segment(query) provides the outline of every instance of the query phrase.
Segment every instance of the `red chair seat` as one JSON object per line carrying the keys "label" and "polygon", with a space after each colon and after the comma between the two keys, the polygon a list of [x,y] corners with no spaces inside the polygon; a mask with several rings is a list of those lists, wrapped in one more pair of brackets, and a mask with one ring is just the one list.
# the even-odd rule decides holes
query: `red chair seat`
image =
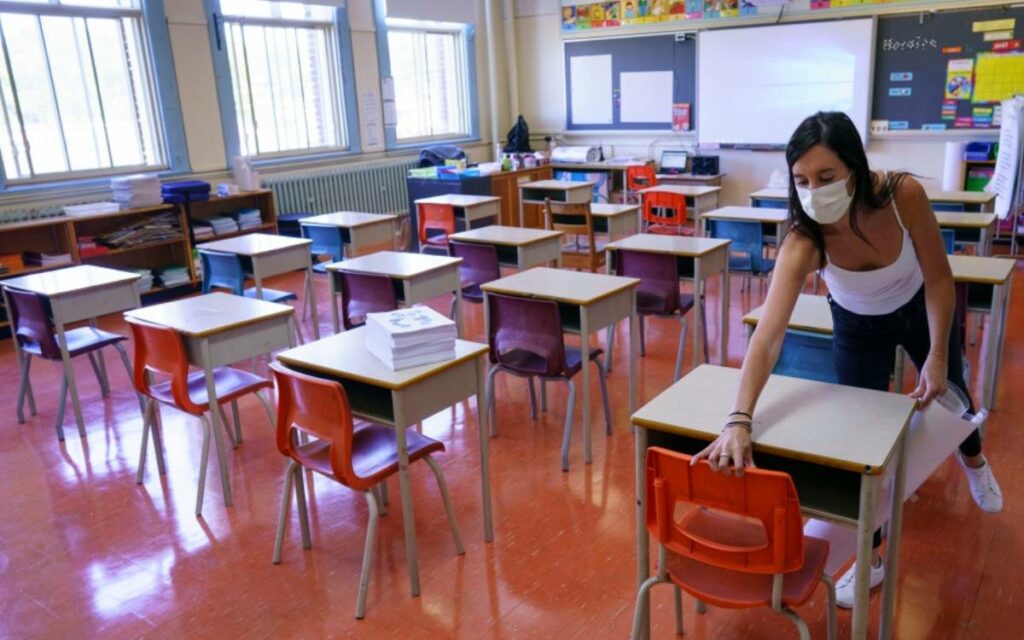
{"label": "red chair seat", "polygon": [[[352,466],[356,476],[368,480],[386,477],[398,473],[398,458],[394,429],[374,424],[369,424],[354,431],[352,443]],[[330,455],[331,442],[323,440],[319,440],[297,447],[296,456],[303,465],[329,477],[336,479],[331,466]],[[413,430],[409,429],[406,434],[410,463],[436,452],[442,452],[446,449],[443,443],[432,439]]]}
{"label": "red chair seat", "polygon": [[683,226],[667,225],[652,223],[646,228],[645,232],[650,233],[664,235],[678,235],[691,236],[695,233],[692,228]]}
{"label": "red chair seat", "polygon": [[[751,574],[723,569],[689,559],[669,551],[666,564],[670,579],[688,593],[701,601],[725,608],[744,608],[771,605],[773,576],[768,574]],[[789,607],[801,606],[811,597],[819,582],[827,559],[829,546],[827,541],[807,536],[803,537],[804,549],[804,565],[798,570],[784,575],[782,604]],[[677,580],[676,576],[684,577]]]}
{"label": "red chair seat", "polygon": [[[125,336],[89,327],[83,327],[65,331],[65,336],[70,357],[74,357],[100,349],[126,340]],[[21,344],[23,350],[35,356],[43,357],[42,349],[38,343],[25,341]]]}
{"label": "red chair seat", "polygon": [[[229,402],[249,393],[272,387],[271,382],[254,374],[231,367],[221,367],[213,370],[214,383],[219,403]],[[209,401],[204,372],[198,371],[188,375],[187,387],[190,400],[204,412],[209,410]],[[149,394],[158,401],[174,406],[179,406],[175,401],[171,392],[170,381],[151,385],[149,389]]]}
{"label": "red chair seat", "polygon": [[462,286],[461,296],[463,300],[480,303],[482,303],[485,297],[479,283],[470,283]]}
{"label": "red chair seat", "polygon": [[[501,353],[501,362],[504,368],[515,374],[526,375],[545,375],[547,368],[547,360],[542,356],[523,349],[513,349]],[[571,378],[581,369],[582,363],[581,351],[579,348],[566,346],[565,353],[566,370],[563,375]],[[603,349],[595,348],[590,350],[590,360],[592,361],[603,353]]]}
{"label": "red chair seat", "polygon": [[257,290],[254,286],[244,290],[244,297],[254,299],[261,299],[268,302],[280,303],[297,300],[297,294],[292,292],[273,289],[262,287],[262,299],[257,294]]}

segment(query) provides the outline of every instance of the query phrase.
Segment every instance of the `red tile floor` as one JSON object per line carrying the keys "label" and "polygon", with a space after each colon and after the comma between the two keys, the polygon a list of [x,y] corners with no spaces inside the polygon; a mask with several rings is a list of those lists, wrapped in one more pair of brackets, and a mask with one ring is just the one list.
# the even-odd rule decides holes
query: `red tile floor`
{"label": "red tile floor", "polygon": [[[497,385],[500,434],[491,444],[496,541],[483,543],[474,401],[441,412],[423,424],[423,432],[444,441],[448,450],[441,457],[467,547],[464,558],[455,555],[435,484],[424,464],[412,470],[422,577],[422,597],[410,598],[399,510],[396,504],[380,523],[365,620],[353,617],[367,511],[361,496],[318,477],[310,487],[313,549],[303,551],[294,509],[280,566],[270,563],[284,463],[274,448],[266,418],[255,399],[242,400],[246,441],[228,454],[235,504],[223,507],[216,470],[211,467],[203,519],[193,515],[201,435],[199,422],[164,409],[168,474],[160,478],[151,455],[143,486],[134,483],[142,427],[138,407],[123,369],[108,355],[114,391],[104,402],[84,358],[76,365],[89,434],[80,440],[68,411],[66,444],[57,443],[53,428],[60,367],[40,362],[32,370],[40,414],[22,426],[14,419],[17,371],[10,340],[0,342],[0,374],[7,383],[0,400],[0,461],[4,486],[0,506],[0,638],[121,637],[556,638],[624,638],[631,625],[635,589],[633,443],[628,421],[626,367],[612,373],[614,436],[604,437],[596,385],[594,391],[594,463],[582,464],[578,407],[569,473],[559,471],[559,453],[565,393],[554,388],[548,413],[531,422],[524,382],[501,376]],[[1003,487],[1007,505],[1000,515],[983,514],[973,505],[959,467],[948,461],[907,507],[896,620],[897,638],[1021,638],[1017,607],[1024,605],[1024,510],[1018,497],[1024,489],[1024,434],[1016,385],[1024,381],[1024,269],[1018,268],[1006,346],[999,407],[989,425],[986,449]],[[792,624],[767,610],[695,613],[693,600],[686,598],[686,638],[796,638]],[[670,383],[678,322],[650,320],[648,355],[639,362],[641,404]],[[737,367],[743,352],[742,312],[761,303],[763,289],[741,292],[734,277],[728,363]],[[654,637],[673,637],[671,588],[654,590]],[[813,637],[824,637],[824,590],[800,611],[811,622]],[[468,336],[480,339],[483,325],[480,306],[467,305]],[[709,304],[712,362],[717,362],[718,311]],[[322,330],[329,330],[326,283],[319,283]],[[300,290],[301,278],[288,276],[274,286]],[[840,637],[850,637],[850,614],[840,613]],[[102,326],[124,332],[122,320],[109,316]],[[977,346],[970,349],[977,385]],[[872,620],[877,624],[877,593]]]}

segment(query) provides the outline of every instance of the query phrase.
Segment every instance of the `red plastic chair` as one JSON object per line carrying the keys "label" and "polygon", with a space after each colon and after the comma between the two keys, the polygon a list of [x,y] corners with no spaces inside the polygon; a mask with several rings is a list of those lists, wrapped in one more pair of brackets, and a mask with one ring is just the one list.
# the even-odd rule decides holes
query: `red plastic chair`
{"label": "red plastic chair", "polygon": [[626,189],[627,191],[625,199],[628,202],[635,202],[634,195],[642,189],[653,187],[658,185],[655,170],[650,164],[632,166],[626,167]]}
{"label": "red plastic chair", "polygon": [[[561,452],[562,470],[568,471],[570,436],[575,405],[575,386],[572,379],[584,366],[582,349],[565,345],[559,308],[557,302],[488,293],[487,299],[489,323],[488,338],[492,365],[488,374],[486,396],[490,399],[491,423],[491,436],[496,435],[496,420],[493,387],[497,373],[503,371],[529,380],[531,407],[531,418],[536,419],[536,400],[532,379],[564,381],[569,389]],[[596,363],[604,409],[607,435],[611,435],[611,413],[605,368],[601,358],[602,349],[589,349],[587,360]]]}
{"label": "red plastic chair", "polygon": [[449,245],[451,256],[462,258],[460,265],[460,276],[463,300],[475,303],[482,303],[484,298],[481,285],[501,278],[500,266],[496,249],[493,245],[451,241]]}
{"label": "red plastic chair", "polygon": [[447,252],[448,246],[448,236],[454,233],[456,225],[454,207],[450,205],[427,203],[418,203],[418,230],[421,254],[426,248],[438,248]]}
{"label": "red plastic chair", "polygon": [[[285,527],[289,517],[291,492],[294,485],[304,548],[312,548],[305,495],[303,468],[309,469],[363,494],[370,509],[356,607],[356,619],[363,619],[370,569],[372,565],[377,517],[386,512],[385,480],[399,471],[394,429],[370,423],[355,430],[348,397],[340,383],[303,374],[276,362],[271,364],[277,392],[276,444],[279,452],[290,460],[286,469],[273,558],[274,564],[280,564]],[[444,444],[409,429],[406,434],[409,462],[424,460],[434,473],[444,505],[458,555],[464,555],[464,550],[442,470],[430,454],[444,451]],[[301,444],[298,436],[310,435],[316,438],[307,444]]]}
{"label": "red plastic chair", "polygon": [[799,500],[789,474],[758,469],[747,469],[741,478],[712,471],[706,459],[691,467],[691,456],[652,446],[646,453],[646,527],[659,546],[658,573],[644,582],[638,592],[632,637],[638,637],[651,586],[670,581],[676,588],[677,634],[682,634],[681,588],[700,602],[727,608],[750,608],[768,606],[790,619],[798,628],[801,638],[811,638],[805,622],[791,608],[807,603],[820,580],[828,589],[828,633],[830,640],[836,638],[835,589],[831,578],[824,572],[829,546],[827,541],[804,536]]}
{"label": "red plastic chair", "polygon": [[398,307],[397,299],[392,282],[387,276],[339,271],[340,290],[342,301],[342,321],[344,329],[347,330],[364,325],[368,313],[395,311]]}
{"label": "red plastic chair", "polygon": [[[164,460],[158,404],[168,405],[199,418],[203,426],[203,439],[195,514],[201,516],[204,497],[211,431],[215,445],[225,503],[229,507],[232,503],[226,455],[220,433],[213,430],[205,413],[211,410],[207,391],[205,374],[201,370],[190,374],[185,347],[180,335],[173,329],[154,325],[126,318],[132,332],[135,351],[134,384],[136,391],[147,399],[143,415],[144,428],[136,483],[142,484],[148,446],[148,435],[152,431],[159,472],[163,476],[166,472]],[[230,425],[222,405],[230,403],[232,407],[235,431],[233,443],[236,447],[242,440],[241,427],[237,399],[252,392],[261,401],[273,428],[273,416],[269,404],[258,392],[272,387],[270,381],[248,372],[230,367],[221,367],[213,370],[215,390],[225,428]],[[161,380],[154,383],[151,376]]]}
{"label": "red plastic chair", "polygon": [[[680,293],[678,263],[675,256],[639,251],[619,250],[612,253],[616,275],[640,279],[637,289],[637,308],[639,319],[640,353],[645,356],[645,318],[651,315],[668,316],[680,314],[681,326],[674,371],[674,380],[680,379],[687,332],[687,314],[696,304],[694,295]],[[708,342],[706,314],[702,314],[705,362],[708,354]],[[608,345],[609,354],[608,361],[610,366],[614,344],[615,330],[611,329]]]}
{"label": "red plastic chair", "polygon": [[661,191],[641,193],[642,215],[647,232],[674,235],[693,235],[693,230],[684,226],[687,221],[687,208],[685,196],[681,194]]}
{"label": "red plastic chair", "polygon": [[[27,396],[31,416],[37,413],[29,375],[32,356],[61,363],[62,357],[58,340],[46,298],[31,292],[8,288],[6,292],[17,347],[21,352],[21,377],[17,400],[16,409],[19,424],[25,423],[24,403]],[[101,395],[105,398],[109,396],[109,383],[97,357],[100,349],[112,345],[119,353],[130,379],[133,370],[121,342],[127,337],[91,327],[81,327],[64,331],[69,356],[73,359],[82,355],[87,355],[101,388]],[[63,424],[70,380],[62,371],[61,390],[55,427],[59,441],[65,441]],[[86,436],[83,425],[79,425],[79,433],[82,438]]]}

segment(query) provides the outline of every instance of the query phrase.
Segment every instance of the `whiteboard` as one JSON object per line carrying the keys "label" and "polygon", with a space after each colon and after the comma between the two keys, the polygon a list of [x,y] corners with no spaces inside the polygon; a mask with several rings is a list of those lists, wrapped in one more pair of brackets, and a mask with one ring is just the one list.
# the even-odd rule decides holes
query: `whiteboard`
{"label": "whiteboard", "polygon": [[620,73],[620,123],[671,123],[673,102],[673,71],[626,72]]}
{"label": "whiteboard", "polygon": [[785,145],[794,130],[804,118],[819,110],[847,112],[865,140],[868,130],[873,58],[874,19],[860,19],[780,25],[739,29],[715,29],[701,32],[698,42],[698,138],[701,143],[749,145]]}
{"label": "whiteboard", "polygon": [[572,124],[609,124],[613,123],[612,70],[612,55],[595,55],[593,56],[575,56],[570,59],[571,82],[570,91],[572,108],[571,119]]}

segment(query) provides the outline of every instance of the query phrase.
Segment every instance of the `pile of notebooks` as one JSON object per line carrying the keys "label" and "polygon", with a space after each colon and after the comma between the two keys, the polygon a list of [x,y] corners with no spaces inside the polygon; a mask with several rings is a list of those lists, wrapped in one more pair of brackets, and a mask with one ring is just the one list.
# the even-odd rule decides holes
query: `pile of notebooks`
{"label": "pile of notebooks", "polygon": [[31,251],[27,251],[22,254],[23,265],[31,267],[45,267],[64,264],[72,262],[70,253],[60,254],[48,254],[40,252]]}
{"label": "pile of notebooks", "polygon": [[235,213],[235,217],[240,230],[246,230],[256,228],[262,225],[262,219],[260,209],[241,209]]}
{"label": "pile of notebooks", "polygon": [[187,266],[170,265],[165,267],[155,269],[156,282],[159,286],[168,287],[172,287],[190,283],[191,281]]}
{"label": "pile of notebooks", "polygon": [[164,184],[161,190],[162,199],[164,203],[175,204],[183,204],[187,205],[192,202],[199,202],[208,201],[210,196],[211,186],[209,183],[197,180],[172,182]]}
{"label": "pile of notebooks", "polygon": [[365,343],[368,350],[393,371],[454,359],[457,331],[455,323],[426,305],[388,312],[367,314]]}
{"label": "pile of notebooks", "polygon": [[122,270],[134,273],[140,275],[140,279],[135,282],[136,290],[142,293],[146,292],[154,288],[155,281],[153,271],[145,268],[131,268],[121,267]]}
{"label": "pile of notebooks", "polygon": [[155,176],[135,175],[112,178],[111,183],[114,201],[124,208],[134,208],[158,205],[162,202],[160,182]]}
{"label": "pile of notebooks", "polygon": [[94,240],[97,244],[111,248],[123,248],[148,243],[179,239],[182,235],[177,214],[170,212],[158,215],[151,216],[110,233],[96,236]]}
{"label": "pile of notebooks", "polygon": [[95,215],[107,213],[114,213],[120,211],[120,205],[116,202],[95,202],[86,204],[72,205],[63,206],[64,215],[77,217]]}
{"label": "pile of notebooks", "polygon": [[210,226],[214,235],[221,235],[239,232],[239,225],[233,218],[226,216],[217,216],[206,221]]}

